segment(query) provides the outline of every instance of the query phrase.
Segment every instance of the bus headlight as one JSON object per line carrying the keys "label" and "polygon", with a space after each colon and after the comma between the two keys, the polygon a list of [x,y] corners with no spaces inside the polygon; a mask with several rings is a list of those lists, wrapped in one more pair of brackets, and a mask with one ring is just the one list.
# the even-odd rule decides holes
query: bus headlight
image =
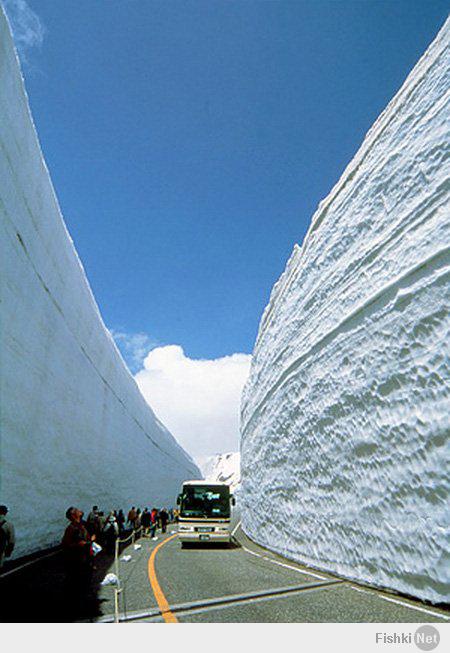
{"label": "bus headlight", "polygon": [[179,525],[179,532],[184,531],[182,532],[186,532],[190,531],[190,532],[194,531],[194,527],[182,525]]}

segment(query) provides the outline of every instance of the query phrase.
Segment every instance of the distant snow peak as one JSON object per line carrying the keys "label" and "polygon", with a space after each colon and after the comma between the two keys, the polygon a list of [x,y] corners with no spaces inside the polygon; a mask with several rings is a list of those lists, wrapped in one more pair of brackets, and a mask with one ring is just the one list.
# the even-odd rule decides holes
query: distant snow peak
{"label": "distant snow peak", "polygon": [[201,466],[201,470],[206,480],[229,483],[234,492],[240,484],[240,452],[229,452],[216,454],[205,459]]}

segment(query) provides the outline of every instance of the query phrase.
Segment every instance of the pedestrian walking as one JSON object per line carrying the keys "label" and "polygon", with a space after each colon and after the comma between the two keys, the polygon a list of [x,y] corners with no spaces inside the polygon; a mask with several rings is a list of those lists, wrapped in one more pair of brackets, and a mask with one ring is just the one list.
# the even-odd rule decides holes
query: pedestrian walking
{"label": "pedestrian walking", "polygon": [[8,512],[8,509],[6,505],[0,505],[0,571],[3,566],[5,558],[11,556],[15,546],[15,533],[13,524],[5,518]]}

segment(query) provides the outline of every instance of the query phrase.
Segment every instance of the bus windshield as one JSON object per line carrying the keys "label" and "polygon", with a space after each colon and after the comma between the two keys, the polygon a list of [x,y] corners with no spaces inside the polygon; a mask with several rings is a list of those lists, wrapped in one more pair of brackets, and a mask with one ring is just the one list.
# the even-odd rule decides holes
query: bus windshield
{"label": "bus windshield", "polygon": [[230,518],[230,492],[228,486],[210,485],[185,485],[183,489],[181,500],[180,517],[205,517]]}

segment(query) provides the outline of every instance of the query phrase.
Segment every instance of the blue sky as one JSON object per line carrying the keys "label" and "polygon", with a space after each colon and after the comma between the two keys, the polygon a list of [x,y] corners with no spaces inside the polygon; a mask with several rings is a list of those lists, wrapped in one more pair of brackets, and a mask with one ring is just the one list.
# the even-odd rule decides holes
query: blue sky
{"label": "blue sky", "polygon": [[[217,415],[227,403],[233,424],[225,427],[226,416],[213,426],[205,416],[205,442],[209,428],[221,436],[228,427],[231,441],[237,442],[237,417],[240,389],[248,371],[249,357],[229,359],[215,366],[191,367],[192,359],[210,359],[251,353],[261,314],[295,244],[302,241],[318,202],[327,195],[361,144],[368,129],[404,81],[445,20],[450,3],[441,0],[353,1],[229,1],[209,0],[158,2],[139,0],[0,0],[6,3],[14,25],[34,120],[61,207],[107,326],[113,330],[132,372],[138,372],[150,347],[169,345],[148,364],[149,371],[159,364],[167,376],[166,396],[156,411],[187,447],[178,425],[188,421],[184,413],[173,419],[173,396],[177,391],[181,398],[197,383],[200,397],[206,397],[211,378],[224,379],[223,367],[234,369],[229,386],[217,394]],[[146,394],[153,407],[159,381]],[[186,384],[174,389],[185,372]],[[191,438],[202,428],[193,424]],[[204,415],[214,413],[209,404]]]}
{"label": "blue sky", "polygon": [[45,29],[42,46],[29,51],[24,71],[33,115],[62,210],[107,325],[123,333],[146,333],[152,343],[181,343],[188,356],[208,358],[251,351],[262,311],[296,241],[301,243],[317,203],[326,196],[361,143],[366,131],[389,101],[445,20],[449,2],[323,2],[184,1],[174,2],[83,0],[28,0]]}

